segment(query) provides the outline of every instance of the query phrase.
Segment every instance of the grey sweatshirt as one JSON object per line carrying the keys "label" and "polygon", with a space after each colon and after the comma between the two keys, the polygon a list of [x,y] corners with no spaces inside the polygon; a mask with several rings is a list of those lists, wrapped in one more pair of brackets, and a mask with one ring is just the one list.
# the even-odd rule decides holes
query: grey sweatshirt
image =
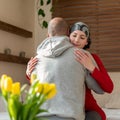
{"label": "grey sweatshirt", "polygon": [[43,106],[43,108],[47,109],[49,112],[46,114],[44,115],[57,115],[63,117],[68,117],[74,118],[77,120],[84,120],[85,118],[84,110],[85,92],[85,86],[84,86],[86,71],[84,67],[79,63],[75,60],[74,51],[75,47],[69,42],[69,38],[65,36],[56,36],[58,37],[54,37],[48,38],[41,43],[38,47],[37,50],[37,56],[35,57],[39,58],[39,61],[33,73],[35,73],[38,75],[38,79],[42,82],[44,82],[55,83],[57,87],[57,95],[52,99],[47,101]]}

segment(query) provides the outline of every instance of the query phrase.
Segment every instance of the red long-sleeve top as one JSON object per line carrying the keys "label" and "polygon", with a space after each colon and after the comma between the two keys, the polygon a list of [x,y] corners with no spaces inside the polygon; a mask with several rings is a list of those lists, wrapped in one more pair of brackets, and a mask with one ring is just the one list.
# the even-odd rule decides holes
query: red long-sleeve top
{"label": "red long-sleeve top", "polygon": [[[112,92],[113,88],[113,83],[106,70],[102,62],[99,57],[95,54],[92,54],[93,57],[97,64],[99,68],[100,69],[95,68],[94,70],[91,74],[91,75],[98,83],[105,92],[110,93]],[[86,86],[86,90],[85,103],[85,110],[88,111],[95,111],[99,113],[101,115],[102,119],[102,120],[106,120],[106,116],[104,112],[99,106],[93,96],[90,89]]]}

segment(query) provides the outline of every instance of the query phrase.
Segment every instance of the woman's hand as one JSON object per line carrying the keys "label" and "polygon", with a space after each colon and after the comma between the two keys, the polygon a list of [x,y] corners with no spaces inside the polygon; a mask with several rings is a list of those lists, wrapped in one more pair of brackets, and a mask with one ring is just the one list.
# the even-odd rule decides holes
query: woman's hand
{"label": "woman's hand", "polygon": [[35,68],[35,66],[38,62],[38,59],[34,57],[31,57],[31,58],[28,63],[27,65],[26,74],[30,79],[30,77],[32,72]]}
{"label": "woman's hand", "polygon": [[92,73],[94,71],[95,67],[95,66],[92,61],[91,56],[90,54],[78,49],[75,49],[75,52],[76,60],[80,63],[87,69]]}

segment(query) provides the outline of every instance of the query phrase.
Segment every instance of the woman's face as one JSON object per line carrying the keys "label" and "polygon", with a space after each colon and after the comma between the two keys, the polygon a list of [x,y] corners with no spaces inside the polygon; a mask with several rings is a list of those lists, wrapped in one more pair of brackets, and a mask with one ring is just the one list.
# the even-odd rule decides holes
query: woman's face
{"label": "woman's face", "polygon": [[85,33],[79,30],[77,30],[73,31],[70,35],[70,42],[75,46],[82,49],[82,48],[86,47],[84,46],[88,44],[86,35],[85,34]]}

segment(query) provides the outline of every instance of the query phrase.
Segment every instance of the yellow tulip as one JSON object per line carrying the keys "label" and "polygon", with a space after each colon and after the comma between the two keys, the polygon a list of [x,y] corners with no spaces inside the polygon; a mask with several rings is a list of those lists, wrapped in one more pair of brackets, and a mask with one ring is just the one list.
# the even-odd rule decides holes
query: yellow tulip
{"label": "yellow tulip", "polygon": [[35,74],[31,74],[30,82],[32,85],[33,81],[37,78],[37,75]]}
{"label": "yellow tulip", "polygon": [[56,94],[57,93],[56,86],[55,84],[50,84],[49,87],[50,90],[47,96],[47,99],[49,99],[53,98]]}
{"label": "yellow tulip", "polygon": [[40,83],[36,86],[35,91],[36,92],[37,92],[41,93],[43,89],[43,84]]}
{"label": "yellow tulip", "polygon": [[4,73],[1,77],[1,79],[6,79],[4,78],[9,77],[5,74]]}
{"label": "yellow tulip", "polygon": [[13,81],[11,77],[6,77],[4,80],[3,85],[4,83],[3,88],[4,90],[8,92],[11,92],[12,86]]}
{"label": "yellow tulip", "polygon": [[6,73],[5,75],[4,73],[1,77],[0,86],[3,90],[4,87],[4,82],[7,77]]}
{"label": "yellow tulip", "polygon": [[47,99],[51,99],[52,98],[56,95],[57,91],[56,90],[52,90],[47,96]]}
{"label": "yellow tulip", "polygon": [[50,90],[49,84],[48,83],[44,83],[43,86],[43,94],[47,94]]}
{"label": "yellow tulip", "polygon": [[16,95],[20,95],[20,84],[21,83],[17,82],[13,84],[12,87],[12,94]]}

